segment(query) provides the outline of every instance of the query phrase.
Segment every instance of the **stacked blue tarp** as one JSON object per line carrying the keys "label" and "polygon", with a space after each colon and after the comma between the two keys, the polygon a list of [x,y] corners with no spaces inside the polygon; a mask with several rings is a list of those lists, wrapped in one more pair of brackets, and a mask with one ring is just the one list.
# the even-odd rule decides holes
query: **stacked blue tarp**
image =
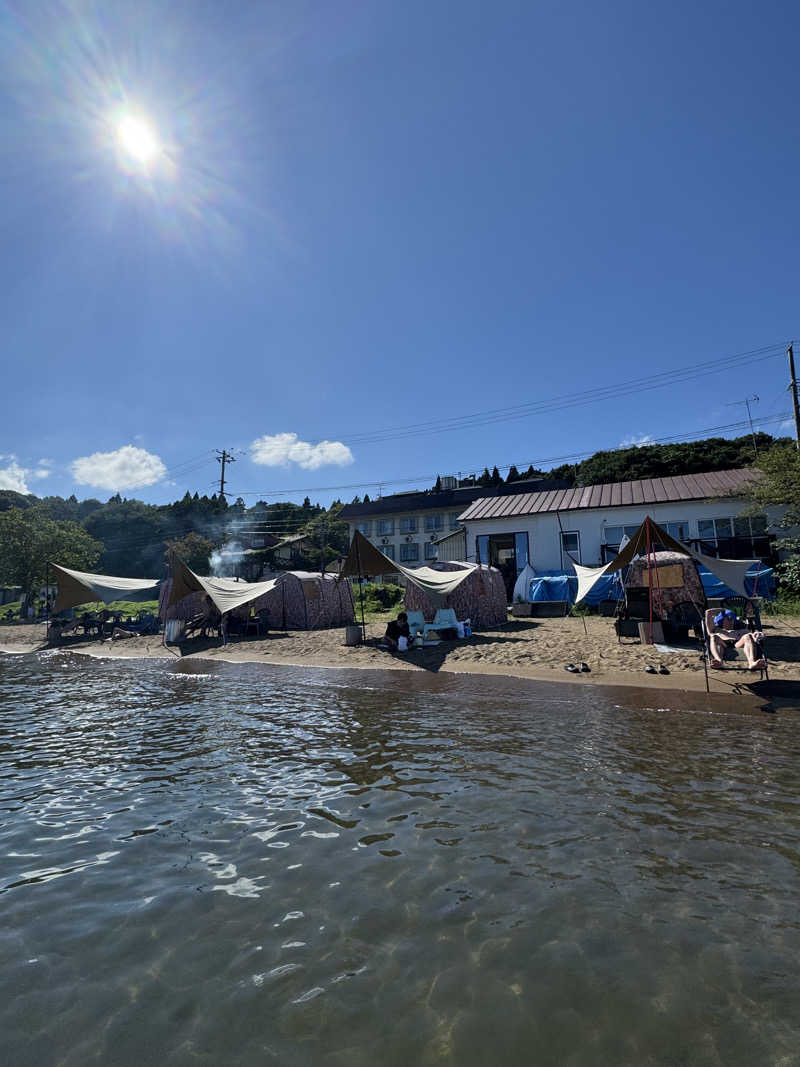
{"label": "stacked blue tarp", "polygon": [[[573,573],[561,570],[538,571],[530,586],[529,598],[530,602],[555,601],[565,601],[574,604],[577,593],[578,579]],[[620,571],[600,578],[592,588],[583,602],[590,606],[597,606],[601,601],[623,599],[623,590]],[[748,595],[771,599],[775,597],[775,581],[772,568],[754,566],[746,573],[745,586]],[[699,563],[698,569],[707,599],[733,596],[737,594]]]}

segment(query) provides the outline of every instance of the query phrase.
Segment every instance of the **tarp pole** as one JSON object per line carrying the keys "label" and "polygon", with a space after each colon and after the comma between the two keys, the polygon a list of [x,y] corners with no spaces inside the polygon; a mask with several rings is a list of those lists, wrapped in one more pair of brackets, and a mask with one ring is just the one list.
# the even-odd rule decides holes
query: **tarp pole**
{"label": "tarp pole", "polygon": [[363,598],[363,589],[360,558],[360,552],[358,542],[356,539],[356,550],[357,564],[359,575],[359,585],[361,612],[362,642],[366,642],[366,635]]}
{"label": "tarp pole", "polygon": [[49,645],[50,616],[49,591],[50,561],[48,560],[46,564],[45,598],[46,628],[46,639]]}

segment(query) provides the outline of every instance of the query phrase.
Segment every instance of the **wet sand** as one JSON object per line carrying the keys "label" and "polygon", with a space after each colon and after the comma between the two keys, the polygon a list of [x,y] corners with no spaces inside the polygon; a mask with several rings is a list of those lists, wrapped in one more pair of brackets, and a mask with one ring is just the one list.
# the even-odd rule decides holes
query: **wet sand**
{"label": "wet sand", "polygon": [[[551,619],[512,619],[501,629],[473,634],[472,638],[395,654],[376,646],[385,629],[385,621],[367,624],[367,643],[347,647],[344,630],[271,632],[268,636],[233,641],[223,648],[217,639],[192,638],[178,646],[163,646],[161,637],[138,637],[114,642],[72,637],[64,639],[59,647],[102,657],[199,658],[232,662],[255,662],[299,666],[465,673],[621,686],[658,690],[705,692],[705,670],[698,646],[667,653],[625,637],[618,643],[611,620],[594,616]],[[764,625],[773,691],[800,707],[800,618],[782,617]],[[750,673],[740,663],[733,663],[718,671],[709,670],[710,691],[718,693],[749,691],[763,696],[758,672]],[[44,624],[13,624],[0,627],[0,651],[29,652],[47,648]],[[576,674],[565,671],[567,663],[587,663],[590,672]],[[647,674],[646,666],[665,666],[669,674]]]}

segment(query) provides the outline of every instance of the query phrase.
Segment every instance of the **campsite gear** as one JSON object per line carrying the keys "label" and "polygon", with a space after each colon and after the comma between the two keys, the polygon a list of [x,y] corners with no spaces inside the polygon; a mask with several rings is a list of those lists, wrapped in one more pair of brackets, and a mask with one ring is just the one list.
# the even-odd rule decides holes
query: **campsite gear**
{"label": "campsite gear", "polygon": [[404,636],[398,637],[397,645],[398,651],[403,652],[408,651],[408,638]]}
{"label": "campsite gear", "polygon": [[175,644],[181,641],[184,636],[186,624],[184,620],[169,620],[165,625],[165,643]]}
{"label": "campsite gear", "polygon": [[462,622],[457,622],[457,633],[458,639],[463,639],[465,636],[465,624]]}
{"label": "campsite gear", "polygon": [[741,619],[745,622],[749,629],[761,630],[762,628],[758,602],[750,598],[735,596],[723,598],[722,605],[723,610],[731,610]]}
{"label": "campsite gear", "polygon": [[571,673],[580,673],[580,668],[574,664],[570,663],[565,666],[565,670]]}
{"label": "campsite gear", "polygon": [[421,634],[418,634],[413,640],[413,648],[421,648],[424,644],[424,640]]}
{"label": "campsite gear", "polygon": [[641,643],[645,644],[664,643],[663,624],[659,621],[655,621],[651,623],[646,621],[640,621],[638,624],[638,632]]}
{"label": "campsite gear", "polygon": [[350,646],[355,646],[361,643],[362,634],[361,627],[357,624],[347,624],[345,631],[345,645]]}
{"label": "campsite gear", "polygon": [[116,601],[125,601],[138,602],[157,599],[160,579],[134,579],[80,572],[53,563],[48,565],[54,569],[58,591],[53,611],[58,613],[68,608],[90,602],[110,603]]}
{"label": "campsite gear", "polygon": [[[703,621],[703,656],[706,672],[709,666],[715,669],[724,669],[724,662],[716,664],[712,655],[710,638],[715,629],[714,609],[707,609]],[[755,643],[756,663],[747,669],[760,671],[760,678],[770,684],[768,662],[764,645],[763,634],[759,631],[750,630]],[[736,648],[734,642],[726,642],[722,660],[739,660],[742,656],[746,660],[743,651]]]}
{"label": "campsite gear", "polygon": [[410,611],[406,613],[407,615],[407,624],[412,635],[415,635],[424,631],[425,623],[424,614],[420,611]]}
{"label": "campsite gear", "polygon": [[471,619],[467,618],[464,622],[464,637],[469,638],[472,636]]}

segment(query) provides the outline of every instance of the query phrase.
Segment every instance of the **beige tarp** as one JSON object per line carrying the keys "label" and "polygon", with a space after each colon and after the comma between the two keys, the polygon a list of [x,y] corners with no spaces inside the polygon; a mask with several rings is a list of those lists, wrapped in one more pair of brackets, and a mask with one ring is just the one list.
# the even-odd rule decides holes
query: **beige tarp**
{"label": "beige tarp", "polygon": [[84,603],[93,602],[111,603],[115,601],[126,601],[139,602],[158,598],[159,579],[135,579],[80,572],[51,563],[58,588],[58,592],[53,610],[57,613]]}
{"label": "beige tarp", "polygon": [[257,583],[251,583],[230,579],[198,576],[176,557],[172,556],[170,560],[172,572],[172,583],[167,607],[174,605],[191,593],[199,591],[208,595],[222,615],[248,603],[269,592],[274,588],[278,579]]}
{"label": "beige tarp", "polygon": [[353,538],[348,556],[344,562],[339,577],[370,577],[390,573],[399,573],[429,596],[434,603],[439,605],[478,567],[474,564],[465,563],[451,564],[464,569],[445,571],[440,571],[427,567],[411,568],[405,567],[388,558],[367,540],[360,532],[356,531]]}
{"label": "beige tarp", "polygon": [[738,594],[746,596],[745,575],[756,560],[737,561],[714,558],[694,550],[672,537],[648,516],[634,535],[613,560],[604,566],[595,568],[584,567],[572,562],[578,577],[578,587],[576,603],[582,600],[600,577],[620,570],[632,562],[635,557],[647,553],[649,545],[656,543],[663,548],[691,558],[704,566]]}

